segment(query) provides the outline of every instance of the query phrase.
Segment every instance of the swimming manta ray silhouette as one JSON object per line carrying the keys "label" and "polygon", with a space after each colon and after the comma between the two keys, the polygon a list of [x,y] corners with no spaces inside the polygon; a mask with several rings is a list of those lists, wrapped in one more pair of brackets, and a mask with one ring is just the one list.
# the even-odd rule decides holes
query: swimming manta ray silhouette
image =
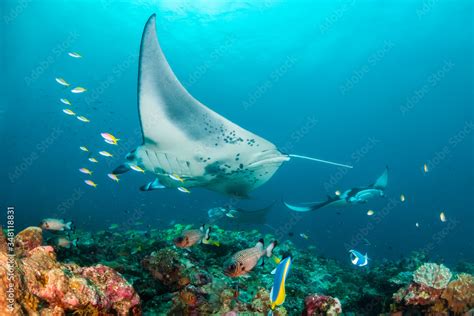
{"label": "swimming manta ray silhouette", "polygon": [[157,178],[141,187],[143,191],[165,188],[183,188],[200,187],[230,195],[247,196],[249,192],[267,182],[281,165],[292,157],[303,158],[345,167],[349,166],[309,157],[282,153],[275,145],[261,137],[248,131],[208,108],[190,95],[175,76],[164,55],[159,43],[156,31],[156,16],[154,13],[146,23],[142,36],[139,61],[138,104],[143,140],[141,145],[126,156],[126,162],[114,170],[113,174],[121,174],[136,166],[153,173]]}

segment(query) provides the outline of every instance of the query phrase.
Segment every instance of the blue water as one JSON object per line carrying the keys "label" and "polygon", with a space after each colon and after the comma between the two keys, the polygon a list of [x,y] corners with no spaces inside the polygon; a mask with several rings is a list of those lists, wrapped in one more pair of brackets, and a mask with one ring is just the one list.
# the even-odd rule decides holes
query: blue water
{"label": "blue water", "polygon": [[[454,263],[462,260],[473,261],[474,184],[473,163],[473,5],[471,1],[223,1],[107,1],[1,1],[1,70],[2,103],[0,111],[3,179],[1,193],[2,206],[13,205],[16,209],[16,229],[38,224],[43,217],[59,217],[75,221],[77,227],[86,230],[106,229],[111,223],[142,229],[166,227],[170,221],[199,224],[206,222],[209,208],[229,203],[232,198],[196,188],[188,195],[172,190],[141,193],[138,188],[153,177],[133,172],[123,176],[118,185],[105,175],[122,162],[124,155],[141,143],[136,101],[138,50],[144,23],[152,13],[157,13],[157,27],[162,47],[176,75],[197,99],[236,123],[268,139],[286,151],[355,165],[352,170],[301,160],[286,162],[271,180],[251,194],[251,199],[240,203],[251,209],[277,200],[268,225],[252,227],[264,233],[275,233],[282,239],[290,238],[301,247],[315,246],[317,254],[347,260],[347,252],[351,247],[368,253],[372,260],[397,259],[417,250],[425,250],[433,260]],[[327,209],[297,217],[281,204],[282,199],[294,201],[319,201],[335,191],[371,184],[387,165],[390,169],[387,198],[339,210]],[[79,146],[111,151],[115,158],[100,157],[99,165],[90,164]],[[70,108],[92,120],[87,125],[62,113],[61,97],[67,97],[74,105]],[[85,94],[73,95],[54,81],[57,76],[89,88]],[[86,186],[79,167],[93,168],[97,189]],[[100,137],[100,132],[109,132],[122,139],[118,147],[108,146]],[[78,51],[84,56],[81,60],[67,56],[68,51]],[[445,211],[447,222],[441,222],[438,215]],[[365,214],[369,208],[376,212],[371,218]],[[404,203],[398,202],[400,194],[407,196]],[[297,236],[305,232],[310,238],[305,240]],[[428,174],[422,171],[425,162],[429,167]],[[387,205],[391,199],[397,201],[393,207]]]}

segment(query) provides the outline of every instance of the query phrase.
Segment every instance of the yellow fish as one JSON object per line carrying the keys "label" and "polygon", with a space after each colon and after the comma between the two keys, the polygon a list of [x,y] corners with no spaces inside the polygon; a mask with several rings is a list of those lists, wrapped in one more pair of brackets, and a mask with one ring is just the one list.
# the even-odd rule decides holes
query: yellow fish
{"label": "yellow fish", "polygon": [[401,194],[400,199],[401,202],[404,202],[405,201],[405,197],[404,194]]}
{"label": "yellow fish", "polygon": [[65,86],[70,86],[70,84],[69,83],[64,80],[66,79],[60,78],[55,78],[56,82],[57,82],[62,85]]}
{"label": "yellow fish", "polygon": [[375,212],[372,210],[368,210],[367,213],[368,216],[372,216]]}
{"label": "yellow fish", "polygon": [[82,57],[79,53],[75,52],[69,52],[68,55],[74,58],[82,58]]}
{"label": "yellow fish", "polygon": [[109,133],[101,133],[101,135],[107,143],[112,144],[117,144],[117,143],[119,139],[117,138],[113,135]]}
{"label": "yellow fish", "polygon": [[72,94],[73,93],[79,94],[77,93],[82,93],[87,91],[88,90],[82,87],[77,87],[71,90]]}
{"label": "yellow fish", "polygon": [[178,175],[174,173],[172,174],[170,174],[169,177],[174,180],[176,181],[183,182],[185,181]]}
{"label": "yellow fish", "polygon": [[440,215],[440,219],[442,222],[446,222],[447,220],[444,212],[441,212]]}
{"label": "yellow fish", "polygon": [[140,167],[136,165],[130,165],[130,168],[135,171],[144,173],[146,171]]}
{"label": "yellow fish", "polygon": [[423,169],[425,173],[429,172],[429,169],[427,164],[425,163],[423,167]]}
{"label": "yellow fish", "polygon": [[190,192],[187,188],[183,187],[178,187],[177,189],[182,192],[185,193],[190,193]]}
{"label": "yellow fish", "polygon": [[91,157],[87,159],[89,160],[89,161],[94,163],[98,163],[98,162],[95,158]]}
{"label": "yellow fish", "polygon": [[97,184],[95,183],[91,180],[85,180],[84,182],[88,185],[94,187],[94,188],[97,187]]}
{"label": "yellow fish", "polygon": [[106,151],[100,151],[99,154],[106,157],[113,157],[113,155]]}
{"label": "yellow fish", "polygon": [[117,175],[111,173],[110,172],[107,176],[111,179],[117,182],[119,182],[119,179]]}
{"label": "yellow fish", "polygon": [[76,113],[69,109],[63,109],[63,112],[68,115],[76,115]]}
{"label": "yellow fish", "polygon": [[92,173],[93,172],[86,168],[80,168],[79,171],[85,174],[87,174],[91,175]]}
{"label": "yellow fish", "polygon": [[89,151],[87,147],[83,146],[82,146],[79,148],[83,151],[88,152]]}
{"label": "yellow fish", "polygon": [[338,196],[340,196],[341,193],[338,189],[336,192],[335,190],[335,195]]}
{"label": "yellow fish", "polygon": [[70,101],[68,99],[62,98],[59,100],[64,104],[68,105],[72,105]]}
{"label": "yellow fish", "polygon": [[301,233],[300,236],[301,237],[304,239],[306,239],[306,240],[310,238],[306,235],[307,234]]}
{"label": "yellow fish", "polygon": [[77,116],[77,119],[83,122],[87,122],[86,123],[90,122],[90,120],[83,116]]}

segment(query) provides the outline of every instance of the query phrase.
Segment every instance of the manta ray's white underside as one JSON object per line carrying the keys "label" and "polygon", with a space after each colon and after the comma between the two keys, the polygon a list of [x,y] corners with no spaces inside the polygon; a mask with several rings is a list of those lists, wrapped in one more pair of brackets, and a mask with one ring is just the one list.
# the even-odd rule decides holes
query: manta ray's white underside
{"label": "manta ray's white underside", "polygon": [[[140,51],[138,93],[139,112],[143,135],[143,144],[127,156],[128,162],[116,170],[117,174],[126,171],[126,167],[135,164],[155,174],[158,180],[145,186],[145,190],[159,188],[161,184],[166,187],[203,187],[221,193],[244,196],[250,191],[268,181],[284,161],[290,160],[289,156],[281,153],[274,144],[246,130],[206,107],[189,94],[173,73],[160,47],[156,32],[155,15],[151,15],[145,26],[142,38]],[[174,174],[179,176],[183,182],[170,178]]]}

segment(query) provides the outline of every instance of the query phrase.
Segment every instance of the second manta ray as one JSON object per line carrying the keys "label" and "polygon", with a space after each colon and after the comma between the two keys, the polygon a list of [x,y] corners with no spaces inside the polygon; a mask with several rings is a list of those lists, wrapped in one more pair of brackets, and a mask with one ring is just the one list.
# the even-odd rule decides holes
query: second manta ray
{"label": "second manta ray", "polygon": [[157,178],[141,187],[141,190],[146,191],[164,188],[177,188],[187,193],[190,187],[200,187],[230,195],[247,196],[250,191],[260,186],[270,179],[283,162],[287,161],[292,157],[308,159],[351,168],[352,167],[309,157],[282,153],[275,145],[261,137],[248,131],[208,108],[190,95],[176,77],[168,63],[159,44],[156,31],[156,18],[153,14],[146,24],[142,36],[139,61],[138,94],[138,107],[144,143],[126,156],[126,162],[114,170],[112,174],[120,174],[132,169],[152,172]]}
{"label": "second manta ray", "polygon": [[386,168],[380,177],[376,180],[374,184],[361,188],[355,188],[347,190],[337,196],[331,197],[330,195],[327,200],[322,202],[311,202],[295,204],[283,203],[290,209],[297,212],[305,212],[317,210],[327,206],[339,207],[348,205],[366,203],[370,199],[377,197],[383,197],[385,188],[386,188],[388,180],[388,168]]}

